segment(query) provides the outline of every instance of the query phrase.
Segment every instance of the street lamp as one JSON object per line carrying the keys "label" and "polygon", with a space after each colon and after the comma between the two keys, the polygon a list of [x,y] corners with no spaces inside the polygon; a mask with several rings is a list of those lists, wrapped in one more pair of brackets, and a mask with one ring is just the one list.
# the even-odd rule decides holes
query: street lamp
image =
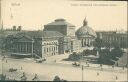
{"label": "street lamp", "polygon": [[34,40],[32,38],[32,49],[31,47],[32,51],[31,49],[32,59],[33,57],[33,49],[34,51],[33,46]]}
{"label": "street lamp", "polygon": [[84,75],[83,70],[84,72],[84,66],[82,64],[82,82],[84,81]]}
{"label": "street lamp", "polygon": [[[83,74],[84,70],[84,66],[83,65],[81,66],[82,74],[82,82],[84,81],[84,72]],[[82,64],[83,57],[83,52],[82,55],[81,62]]]}

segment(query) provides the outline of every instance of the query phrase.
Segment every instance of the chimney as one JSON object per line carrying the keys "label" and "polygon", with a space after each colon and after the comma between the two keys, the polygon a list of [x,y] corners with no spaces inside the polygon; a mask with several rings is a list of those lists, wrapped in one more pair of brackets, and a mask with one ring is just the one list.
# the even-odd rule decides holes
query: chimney
{"label": "chimney", "polygon": [[13,31],[16,31],[16,26],[13,26]]}
{"label": "chimney", "polygon": [[22,26],[18,26],[17,31],[21,31],[22,30]]}

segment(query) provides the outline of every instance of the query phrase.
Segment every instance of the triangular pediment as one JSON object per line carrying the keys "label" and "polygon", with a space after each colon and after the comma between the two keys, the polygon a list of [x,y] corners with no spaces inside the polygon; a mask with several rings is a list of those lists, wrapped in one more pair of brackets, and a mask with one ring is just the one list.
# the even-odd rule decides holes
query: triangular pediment
{"label": "triangular pediment", "polygon": [[31,42],[33,40],[31,38],[26,36],[23,36],[19,38],[18,41],[19,42]]}

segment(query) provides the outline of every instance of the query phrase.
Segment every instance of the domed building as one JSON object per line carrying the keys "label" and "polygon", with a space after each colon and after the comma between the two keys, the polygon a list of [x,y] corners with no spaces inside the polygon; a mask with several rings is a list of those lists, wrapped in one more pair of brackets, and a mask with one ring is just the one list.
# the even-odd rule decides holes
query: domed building
{"label": "domed building", "polygon": [[79,28],[76,32],[76,35],[79,40],[81,40],[82,47],[89,46],[87,47],[92,46],[93,46],[93,42],[97,36],[95,32],[92,28],[88,26],[88,21],[87,23],[86,17],[83,22],[83,26]]}

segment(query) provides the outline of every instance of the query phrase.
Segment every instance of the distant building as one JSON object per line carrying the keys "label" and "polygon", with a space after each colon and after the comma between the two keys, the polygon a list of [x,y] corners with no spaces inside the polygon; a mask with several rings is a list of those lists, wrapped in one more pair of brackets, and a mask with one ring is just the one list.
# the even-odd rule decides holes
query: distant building
{"label": "distant building", "polygon": [[69,23],[64,19],[57,19],[53,22],[49,23],[46,25],[44,25],[44,31],[57,31],[61,33],[66,36],[76,37],[75,36],[75,26],[70,23]]}
{"label": "distant building", "polygon": [[[75,50],[76,48],[75,46],[74,45],[80,46],[78,47],[77,48],[80,48],[81,46],[81,42],[80,44],[76,36],[75,35],[75,26],[73,24],[69,23],[64,19],[57,19],[53,22],[49,23],[46,25],[44,25],[44,29],[42,30],[47,31],[57,31],[63,34],[65,36],[59,40],[59,45],[60,43],[59,47],[60,45],[59,50],[59,52],[62,54],[69,52],[71,52]],[[76,44],[74,44],[75,41]]]}
{"label": "distant building", "polygon": [[8,36],[14,35],[18,33],[23,31],[21,26],[20,26],[16,29],[17,26],[14,26],[10,29],[4,29],[4,27],[1,31],[0,29],[0,48],[4,46],[5,44],[4,43],[4,39]]}
{"label": "distant building", "polygon": [[[51,23],[50,23],[44,26],[44,30],[42,31],[22,31],[15,34],[14,34],[7,36],[6,41],[5,49],[6,48],[8,50],[12,51],[14,53],[31,54],[35,54],[41,57],[45,56],[49,56],[58,54],[62,54],[72,52],[80,49],[81,48],[81,44],[80,42],[75,35],[75,28],[74,28],[75,26],[67,22],[63,19],[59,19],[55,20],[55,22]],[[20,30],[20,27],[19,28]]]}
{"label": "distant building", "polygon": [[84,47],[89,46],[87,47],[92,46],[93,46],[93,41],[95,41],[95,39],[97,36],[95,32],[92,28],[88,26],[86,19],[86,17],[83,22],[83,26],[79,28],[76,32],[76,34],[79,40],[81,40],[82,47]]}
{"label": "distant building", "polygon": [[13,52],[14,53],[30,54],[32,53],[37,55],[41,57],[46,56],[54,55],[59,54],[58,51],[58,38],[60,38],[64,36],[60,33],[55,31],[28,31],[26,32],[22,32],[18,33],[15,35],[8,36],[6,39],[6,47],[5,45],[6,49],[7,49]]}
{"label": "distant building", "polygon": [[[128,46],[128,42],[127,44],[128,40],[128,33],[126,32],[110,31],[98,31],[100,32],[96,32],[98,37],[104,41],[104,42],[109,44],[111,48],[112,47],[115,46],[116,45],[120,47],[123,48],[127,48]],[[115,44],[115,45],[114,45],[114,44]]]}

